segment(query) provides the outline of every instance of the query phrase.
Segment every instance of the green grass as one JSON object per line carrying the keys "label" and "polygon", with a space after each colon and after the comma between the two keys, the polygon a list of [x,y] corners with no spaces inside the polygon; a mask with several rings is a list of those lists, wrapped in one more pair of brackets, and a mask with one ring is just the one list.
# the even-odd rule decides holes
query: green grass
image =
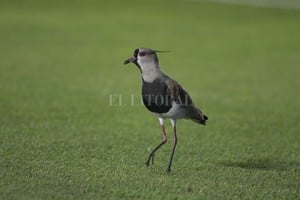
{"label": "green grass", "polygon": [[[300,36],[300,11],[269,8],[263,8],[177,0],[163,3],[159,1],[99,1],[68,2],[54,1],[26,1],[22,2],[2,1],[0,9],[0,199],[299,199],[300,177],[300,91]],[[149,47],[161,50],[171,50],[171,53],[159,54],[161,66],[164,71],[184,85],[197,105],[209,116],[208,124],[204,127],[189,121],[179,121],[178,126],[179,143],[174,160],[172,173],[168,176],[165,171],[171,147],[172,135],[170,125],[166,124],[170,141],[156,155],[156,163],[148,169],[144,164],[151,149],[160,142],[161,135],[157,119],[146,111],[144,107],[136,104],[132,107],[130,97],[140,95],[140,75],[135,66],[123,66],[123,61],[131,55],[136,47]],[[109,96],[117,94],[123,97],[123,106],[109,106]]]}

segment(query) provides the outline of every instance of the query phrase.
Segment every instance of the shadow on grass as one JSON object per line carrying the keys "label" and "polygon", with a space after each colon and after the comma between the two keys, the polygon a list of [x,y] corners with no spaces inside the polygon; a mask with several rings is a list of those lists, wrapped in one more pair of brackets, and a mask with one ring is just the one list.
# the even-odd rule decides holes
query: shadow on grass
{"label": "shadow on grass", "polygon": [[258,170],[274,170],[278,171],[293,170],[300,170],[300,163],[295,161],[286,162],[280,161],[275,161],[268,158],[251,158],[246,160],[240,161],[225,161],[218,163],[220,164],[227,167],[231,167],[247,169]]}

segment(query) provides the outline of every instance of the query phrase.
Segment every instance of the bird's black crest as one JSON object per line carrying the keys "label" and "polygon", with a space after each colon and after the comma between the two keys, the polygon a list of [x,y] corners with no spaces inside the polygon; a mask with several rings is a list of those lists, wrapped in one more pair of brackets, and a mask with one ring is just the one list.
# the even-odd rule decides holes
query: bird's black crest
{"label": "bird's black crest", "polygon": [[139,49],[135,49],[134,53],[134,57],[138,58],[137,57],[139,52]]}
{"label": "bird's black crest", "polygon": [[162,50],[164,51],[158,50],[154,50],[154,52],[158,53],[162,53],[171,52],[170,50]]}

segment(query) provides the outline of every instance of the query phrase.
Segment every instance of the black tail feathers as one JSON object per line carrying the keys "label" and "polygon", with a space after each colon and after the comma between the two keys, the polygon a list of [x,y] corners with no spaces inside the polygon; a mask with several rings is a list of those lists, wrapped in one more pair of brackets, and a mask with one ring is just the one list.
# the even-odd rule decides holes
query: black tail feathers
{"label": "black tail feathers", "polygon": [[203,122],[204,126],[205,124],[208,119],[208,117],[207,116],[203,114]]}
{"label": "black tail feathers", "polygon": [[199,110],[201,109],[199,109],[194,106],[189,106],[191,107],[186,107],[186,111],[187,117],[188,118],[199,124],[205,125],[207,120],[208,120],[208,117]]}
{"label": "black tail feathers", "polygon": [[195,117],[197,118],[192,118],[193,121],[199,124],[205,125],[207,120],[208,120],[208,117],[205,115],[201,113],[200,116]]}
{"label": "black tail feathers", "polygon": [[200,124],[205,125],[207,120],[208,120],[208,117],[206,115],[202,114],[200,118],[196,119],[193,119],[194,121]]}

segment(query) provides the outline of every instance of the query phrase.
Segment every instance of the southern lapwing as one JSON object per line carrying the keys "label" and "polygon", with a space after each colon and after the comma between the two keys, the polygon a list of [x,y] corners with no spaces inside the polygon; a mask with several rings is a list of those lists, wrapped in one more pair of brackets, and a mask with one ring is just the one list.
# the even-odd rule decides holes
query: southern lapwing
{"label": "southern lapwing", "polygon": [[168,165],[167,172],[171,172],[171,167],[174,154],[177,143],[176,122],[179,119],[190,119],[199,124],[205,125],[206,121],[209,118],[201,112],[200,109],[195,106],[191,98],[184,88],[177,82],[169,77],[160,70],[158,58],[156,53],[161,51],[158,51],[146,48],[140,48],[134,50],[134,55],[128,59],[124,61],[124,64],[133,63],[139,68],[142,78],[142,96],[143,102],[147,109],[158,117],[162,132],[162,141],[157,147],[153,149],[148,158],[145,165],[149,166],[151,161],[154,163],[154,156],[156,151],[167,142],[167,137],[164,126],[164,119],[169,118],[173,127],[174,135],[174,142]]}

